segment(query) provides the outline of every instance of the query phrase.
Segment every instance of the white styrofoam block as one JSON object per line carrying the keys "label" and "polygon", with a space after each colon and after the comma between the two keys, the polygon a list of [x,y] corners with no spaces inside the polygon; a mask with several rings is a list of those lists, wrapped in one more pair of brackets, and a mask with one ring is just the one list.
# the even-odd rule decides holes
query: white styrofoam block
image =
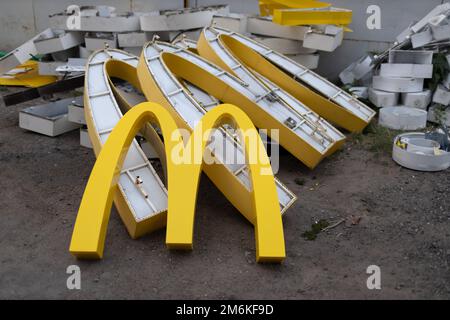
{"label": "white styrofoam block", "polygon": [[163,31],[168,31],[187,30],[206,27],[210,25],[215,14],[225,13],[229,13],[229,6],[211,6],[209,7],[191,8],[180,10],[162,11],[157,14],[153,13],[142,15],[140,18],[141,30],[148,32]]}
{"label": "white styrofoam block", "polygon": [[92,149],[93,148],[88,132],[87,128],[80,128],[80,145],[84,147]]}
{"label": "white styrofoam block", "polygon": [[439,85],[434,93],[432,101],[440,104],[446,106],[450,105],[450,90],[449,90],[442,85]]}
{"label": "white styrofoam block", "polygon": [[252,34],[268,36],[276,37],[294,40],[298,40],[303,41],[304,39],[305,33],[309,30],[309,26],[285,26],[277,24],[272,22],[270,18],[260,17],[255,17],[253,18],[248,18],[247,25],[247,31]]}
{"label": "white styrofoam block", "polygon": [[124,47],[143,47],[143,45],[151,39],[147,39],[147,34],[144,32],[131,32],[129,33],[118,33],[117,37],[118,39],[118,46],[123,48]]}
{"label": "white styrofoam block", "polygon": [[432,26],[431,27],[431,28],[434,40],[439,41],[450,39],[450,25],[448,24],[442,24],[444,25]]}
{"label": "white styrofoam block", "polygon": [[432,64],[433,51],[429,51],[421,50],[423,51],[415,50],[389,50],[389,63],[396,63],[401,64],[399,63],[412,64]]}
{"label": "white styrofoam block", "polygon": [[38,71],[39,75],[48,76],[56,76],[60,74],[55,69],[67,63],[59,61],[39,61],[38,64]]}
{"label": "white styrofoam block", "polygon": [[376,106],[380,108],[385,107],[390,107],[398,105],[399,97],[399,93],[393,92],[389,92],[373,89],[375,88],[369,88],[369,93],[368,91],[369,99],[375,106]]}
{"label": "white styrofoam block", "polygon": [[316,52],[316,50],[302,47],[302,41],[271,37],[257,36],[252,36],[251,38],[260,43],[267,46],[273,50],[283,54],[289,54],[293,55],[298,54],[311,54]]}
{"label": "white styrofoam block", "polygon": [[438,108],[440,108],[436,105],[432,105],[428,110],[428,115],[427,120],[434,123],[443,122],[446,126],[450,126],[450,107],[447,107],[443,110],[441,110],[437,111],[438,112],[440,113],[439,118],[436,114],[436,110]]}
{"label": "white styrofoam block", "polygon": [[[131,13],[125,13],[125,14],[106,17],[98,16],[87,16],[81,15],[79,27],[76,31],[91,32],[123,32],[140,31],[140,25],[139,16]],[[49,17],[49,22],[51,27],[58,30],[69,30],[68,23],[70,16],[65,13],[57,13]]]}
{"label": "white styrofoam block", "polygon": [[432,94],[430,90],[427,89],[421,92],[407,93],[402,93],[401,96],[401,104],[407,107],[412,107],[420,109],[426,110],[431,101]]}
{"label": "white styrofoam block", "polygon": [[334,29],[328,28],[328,30],[332,30],[327,34],[326,28],[324,32],[315,31],[314,29],[310,29],[304,36],[303,46],[307,48],[330,52],[334,51],[336,48],[342,44],[344,33],[343,28],[336,28],[339,30],[337,31]]}
{"label": "white styrofoam block", "polygon": [[107,46],[112,49],[118,47],[117,40],[117,35],[115,34],[87,34],[85,38],[85,42],[86,48],[87,50],[94,51],[103,49]]}
{"label": "white styrofoam block", "polygon": [[19,126],[24,129],[32,131],[53,137],[79,128],[81,125],[68,121],[68,106],[73,99],[69,98],[47,104],[30,107],[19,112]]}
{"label": "white styrofoam block", "polygon": [[24,63],[30,59],[30,57],[37,54],[36,48],[34,44],[34,40],[42,36],[49,35],[53,34],[51,29],[47,29],[45,30],[26,42],[1,58],[0,59],[0,75],[1,75],[13,69],[19,65]]}
{"label": "white styrofoam block", "polygon": [[425,45],[433,41],[433,36],[431,30],[429,28],[424,31],[411,35],[411,39],[412,47],[415,48],[423,47]]}
{"label": "white styrofoam block", "polygon": [[291,59],[296,62],[309,69],[315,69],[318,67],[319,59],[320,58],[319,54],[299,54],[297,55],[285,55],[290,59]]}
{"label": "white styrofoam block", "polygon": [[34,44],[38,53],[41,54],[47,54],[60,51],[66,50],[74,47],[79,45],[84,42],[83,36],[81,32],[64,32],[58,33],[54,32],[51,36],[44,35],[34,40]]}
{"label": "white styrofoam block", "polygon": [[397,63],[382,63],[380,70],[380,75],[386,77],[400,77],[423,78],[432,78],[433,72],[433,64],[419,64]]}
{"label": "white styrofoam block", "polygon": [[231,13],[227,15],[222,15],[218,14],[214,15],[212,21],[213,25],[224,28],[228,30],[243,34],[247,32],[247,20],[248,16],[244,14]]}
{"label": "white styrofoam block", "polygon": [[421,129],[426,127],[427,116],[427,112],[424,110],[413,108],[401,106],[395,106],[393,107],[385,107],[380,109],[379,116],[379,125],[392,129],[399,130],[414,130]]}
{"label": "white styrofoam block", "polygon": [[424,79],[416,78],[400,78],[377,76],[373,76],[373,81],[372,85],[374,89],[386,91],[391,92],[419,92],[423,91]]}

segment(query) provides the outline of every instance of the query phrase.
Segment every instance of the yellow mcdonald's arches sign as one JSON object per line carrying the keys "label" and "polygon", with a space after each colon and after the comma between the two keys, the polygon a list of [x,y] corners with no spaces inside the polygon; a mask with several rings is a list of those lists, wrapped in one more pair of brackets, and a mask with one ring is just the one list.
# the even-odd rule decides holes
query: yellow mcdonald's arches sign
{"label": "yellow mcdonald's arches sign", "polygon": [[[114,195],[118,186],[118,178],[128,150],[137,132],[147,123],[158,123],[163,136],[166,155],[168,189],[168,200],[166,245],[172,249],[192,249],[196,197],[203,161],[195,161],[196,154],[191,150],[200,150],[203,155],[208,139],[207,131],[231,121],[243,132],[256,132],[254,125],[243,111],[231,104],[222,104],[208,112],[195,127],[188,141],[183,141],[177,125],[168,110],[156,103],[144,102],[134,107],[125,114],[112,130],[99,154],[86,187],[75,224],[69,251],[78,258],[100,259],[103,255],[106,232]],[[253,189],[251,195],[255,213],[256,258],[258,262],[281,262],[285,257],[285,250],[283,228],[275,182],[267,154],[262,154],[256,161],[248,161],[251,150],[250,142],[255,143],[258,150],[264,149],[261,139],[248,139],[243,134],[242,138],[246,160],[249,165]],[[183,156],[191,157],[190,161],[177,162],[171,155],[181,147]]]}

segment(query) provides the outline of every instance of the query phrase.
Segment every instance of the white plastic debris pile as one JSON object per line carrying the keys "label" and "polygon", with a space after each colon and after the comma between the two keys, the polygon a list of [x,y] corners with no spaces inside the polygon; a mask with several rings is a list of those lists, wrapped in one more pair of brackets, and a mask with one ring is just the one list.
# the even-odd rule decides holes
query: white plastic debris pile
{"label": "white plastic debris pile", "polygon": [[[246,22],[247,16],[234,14],[230,14],[228,5],[219,5],[185,9],[145,12],[128,12],[118,13],[114,7],[108,6],[81,6],[78,11],[66,11],[51,15],[49,19],[51,28],[44,31],[0,59],[0,75],[8,72],[33,57],[39,57],[39,74],[47,76],[65,76],[69,73],[78,73],[83,71],[79,64],[80,60],[76,61],[72,59],[86,59],[96,50],[106,48],[118,48],[140,56],[143,45],[157,35],[163,41],[172,41],[181,35],[196,41],[202,28],[211,25],[214,17],[241,17]],[[246,32],[246,24],[239,31]]]}
{"label": "white plastic debris pile", "polygon": [[423,18],[411,24],[399,35],[391,48],[385,52],[378,54],[369,54],[352,63],[340,73],[340,81],[349,87],[357,87],[359,92],[361,86],[368,87],[368,99],[376,106],[380,108],[379,124],[393,129],[410,130],[425,128],[427,120],[439,124],[449,124],[450,86],[450,35],[450,3],[447,2],[434,8]]}
{"label": "white plastic debris pile", "polygon": [[157,36],[164,41],[173,42],[182,37],[197,41],[202,29],[212,24],[252,37],[276,51],[287,55],[292,59],[310,69],[318,68],[320,51],[331,52],[341,45],[344,35],[344,28],[340,26],[326,25],[283,26],[273,23],[270,18],[229,12],[229,5],[220,5],[146,12],[116,12],[115,7],[98,5],[100,6],[83,6],[72,12],[69,7],[66,11],[50,15],[49,19],[51,28],[37,35],[4,57],[0,59],[0,75],[9,71],[33,57],[40,55],[39,75],[64,76],[72,72],[80,72],[79,68],[74,68],[69,59],[85,59],[95,51],[106,47],[122,49],[135,55],[140,55],[144,44]]}

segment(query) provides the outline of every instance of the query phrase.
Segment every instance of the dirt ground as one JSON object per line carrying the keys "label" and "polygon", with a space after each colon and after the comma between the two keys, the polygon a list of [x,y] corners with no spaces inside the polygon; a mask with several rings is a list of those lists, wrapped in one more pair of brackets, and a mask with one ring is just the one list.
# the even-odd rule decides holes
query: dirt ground
{"label": "dirt ground", "polygon": [[[342,151],[325,160],[312,172],[290,155],[282,152],[279,178],[300,198],[286,213],[284,220],[287,258],[281,265],[260,265],[255,263],[255,244],[253,228],[231,205],[206,177],[202,177],[197,208],[194,250],[188,253],[172,252],[165,248],[165,231],[160,231],[132,241],[114,208],[109,223],[104,259],[100,261],[78,261],[68,253],[70,237],[83,191],[95,159],[92,151],[79,145],[79,134],[76,130],[53,139],[18,128],[18,111],[34,102],[0,109],[0,298],[90,299],[94,298],[161,299],[450,299],[450,171],[434,173],[415,172],[396,165],[390,158],[390,139],[372,134],[351,137]],[[331,224],[342,218],[347,220],[334,228],[319,234],[314,241],[306,240],[302,235],[316,220],[325,219]],[[68,290],[66,268],[73,263],[81,267],[81,290]],[[369,290],[366,285],[368,265],[378,265],[381,270],[381,290]]]}

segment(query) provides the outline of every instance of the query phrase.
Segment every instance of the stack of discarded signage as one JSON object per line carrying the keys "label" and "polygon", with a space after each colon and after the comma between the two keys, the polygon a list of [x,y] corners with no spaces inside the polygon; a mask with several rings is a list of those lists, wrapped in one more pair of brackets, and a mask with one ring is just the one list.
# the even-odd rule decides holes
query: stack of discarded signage
{"label": "stack of discarded signage", "polygon": [[[351,11],[342,9],[332,8],[329,3],[324,3],[316,1],[307,1],[265,0],[260,2],[260,16],[249,16],[241,14],[217,15],[213,18],[216,25],[241,33],[248,33],[250,37],[297,62],[310,69],[317,68],[319,61],[319,51],[332,52],[341,45],[344,35],[344,29],[342,25],[351,23]],[[343,12],[345,16],[343,20],[336,20]]]}
{"label": "stack of discarded signage", "polygon": [[[450,125],[450,3],[447,2],[435,8],[419,21],[411,25],[399,35],[391,49],[379,55],[370,54],[353,63],[340,73],[340,78],[343,83],[354,87],[362,97],[367,98],[376,106],[380,108],[379,115],[379,124],[390,129],[405,130],[425,129],[428,120],[444,127],[437,130],[434,135],[426,135],[422,133],[402,135],[395,138],[393,158],[402,165],[413,169],[430,171],[446,169],[450,166],[450,160],[446,127]],[[431,139],[437,135],[441,137],[438,141]]]}
{"label": "stack of discarded signage", "polygon": [[[332,52],[342,43],[344,28],[340,25],[351,22],[351,11],[329,7],[329,4],[312,1],[306,1],[292,19],[287,19],[283,16],[277,20],[279,10],[282,14],[286,9],[295,11],[299,4],[292,8],[289,0],[275,0],[270,5],[261,0],[261,17],[230,13],[227,5],[148,12],[136,12],[116,13],[115,8],[108,6],[87,6],[79,8],[79,11],[68,11],[50,15],[50,27],[0,59],[0,75],[6,74],[10,78],[23,73],[23,68],[19,70],[15,68],[25,63],[32,57],[39,61],[34,68],[40,76],[40,81],[30,82],[23,82],[24,85],[37,86],[56,81],[60,78],[82,72],[87,58],[95,51],[105,47],[122,49],[135,55],[140,55],[143,45],[157,35],[162,40],[171,42],[182,35],[195,41],[198,39],[202,28],[212,23],[242,34],[251,34],[251,37],[310,69],[316,68],[319,61],[318,51]],[[347,15],[344,20],[336,20],[342,12]]]}

